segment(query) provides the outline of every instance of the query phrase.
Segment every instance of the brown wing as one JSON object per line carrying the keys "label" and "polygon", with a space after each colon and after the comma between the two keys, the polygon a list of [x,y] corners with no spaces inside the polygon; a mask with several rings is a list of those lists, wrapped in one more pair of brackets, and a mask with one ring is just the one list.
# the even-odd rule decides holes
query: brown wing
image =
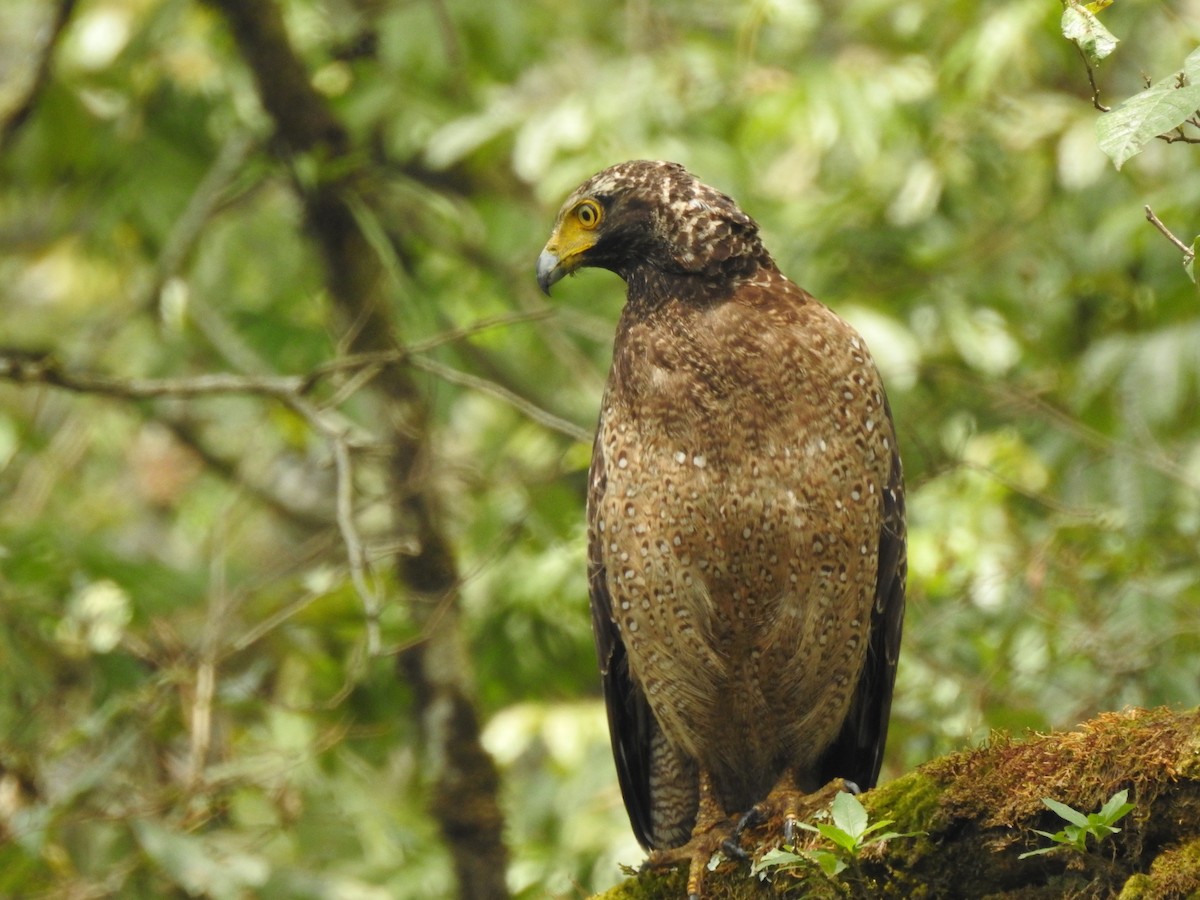
{"label": "brown wing", "polygon": [[629,672],[626,650],[612,615],[612,603],[608,588],[599,533],[594,520],[597,501],[606,488],[606,473],[603,447],[598,428],[589,475],[588,508],[589,541],[588,550],[588,579],[593,631],[600,667],[612,748],[622,795],[636,838],[643,847],[653,848],[650,784],[650,755],[656,725],[644,695],[634,683]]}
{"label": "brown wing", "polygon": [[[890,477],[883,494],[883,517],[879,543],[878,570],[867,657],[849,713],[838,737],[823,756],[821,768],[822,783],[840,776],[852,781],[864,791],[875,785],[882,764],[899,653],[904,612],[907,564],[905,503],[902,466],[894,437]],[[884,405],[887,421],[892,422],[890,406],[885,398]]]}

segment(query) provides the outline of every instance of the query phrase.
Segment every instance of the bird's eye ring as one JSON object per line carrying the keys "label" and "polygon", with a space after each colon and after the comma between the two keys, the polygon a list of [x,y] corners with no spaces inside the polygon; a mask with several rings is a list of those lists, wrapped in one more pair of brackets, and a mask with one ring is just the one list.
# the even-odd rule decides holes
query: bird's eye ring
{"label": "bird's eye ring", "polygon": [[575,214],[577,220],[582,227],[586,229],[593,229],[599,224],[602,214],[602,210],[598,203],[592,200],[584,200],[576,207]]}

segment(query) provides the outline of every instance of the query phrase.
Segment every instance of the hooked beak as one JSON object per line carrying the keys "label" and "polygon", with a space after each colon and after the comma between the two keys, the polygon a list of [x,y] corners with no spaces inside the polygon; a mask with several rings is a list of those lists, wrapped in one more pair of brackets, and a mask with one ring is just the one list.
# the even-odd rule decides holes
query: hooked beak
{"label": "hooked beak", "polygon": [[567,274],[567,268],[561,265],[559,257],[554,253],[544,248],[537,259],[536,272],[538,285],[546,295],[550,296],[550,288]]}

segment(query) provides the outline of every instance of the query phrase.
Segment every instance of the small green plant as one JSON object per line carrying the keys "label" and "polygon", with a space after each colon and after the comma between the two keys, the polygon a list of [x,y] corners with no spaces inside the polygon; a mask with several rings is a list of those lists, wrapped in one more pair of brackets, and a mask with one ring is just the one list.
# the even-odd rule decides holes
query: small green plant
{"label": "small green plant", "polygon": [[859,862],[862,851],[871,846],[896,838],[914,836],[923,832],[898,833],[893,831],[880,832],[895,820],[884,819],[870,824],[867,811],[855,796],[842,791],[835,798],[831,806],[831,823],[810,824],[797,823],[800,828],[818,834],[833,844],[833,849],[818,848],[797,850],[793,847],[780,848],[767,852],[754,867],[751,873],[760,875],[769,869],[793,867],[807,861],[815,862],[828,876],[833,877],[850,868],[856,877],[861,877]]}
{"label": "small green plant", "polygon": [[1121,830],[1113,825],[1135,807],[1127,801],[1128,790],[1123,790],[1112,795],[1098,812],[1086,815],[1068,805],[1049,798],[1043,798],[1043,803],[1069,824],[1055,834],[1034,829],[1036,833],[1052,840],[1056,845],[1022,853],[1019,859],[1054,852],[1066,846],[1080,853],[1087,853],[1087,836],[1092,835],[1097,843]]}

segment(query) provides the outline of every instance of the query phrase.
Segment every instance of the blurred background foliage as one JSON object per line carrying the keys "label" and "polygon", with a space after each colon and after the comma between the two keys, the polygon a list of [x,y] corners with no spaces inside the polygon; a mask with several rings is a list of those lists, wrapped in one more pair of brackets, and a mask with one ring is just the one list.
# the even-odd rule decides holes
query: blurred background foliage
{"label": "blurred background foliage", "polygon": [[[1200,168],[1190,147],[1156,142],[1117,173],[1097,148],[1086,70],[1060,32],[1057,0],[905,0],[565,3],[476,0],[280,0],[292,42],[350,132],[375,203],[365,223],[399,250],[390,267],[395,322],[409,346],[493,317],[526,316],[423,352],[437,493],[463,576],[464,619],[486,745],[501,766],[512,891],[525,896],[581,896],[619,880],[618,862],[638,862],[612,770],[591,645],[583,559],[583,473],[623,285],[600,271],[561,284],[550,304],[537,293],[531,269],[562,197],[589,173],[629,157],[676,158],[756,216],[781,267],[864,332],[888,381],[910,484],[911,594],[885,777],[1003,729],[1064,727],[1123,705],[1200,704],[1200,633],[1200,300],[1175,251],[1142,217],[1145,203],[1187,240],[1200,219]],[[0,895],[427,898],[454,892],[446,853],[430,820],[410,693],[389,654],[367,657],[362,610],[333,521],[331,450],[297,415],[261,397],[129,401],[0,383]],[[271,157],[271,128],[223,20],[192,0],[79,0],[35,93],[56,7],[46,0],[7,0],[0,38],[0,114],[8,121],[26,96],[36,101],[0,154],[0,345],[119,377],[308,372],[339,354],[339,335],[293,188],[320,169]],[[1200,2],[1121,0],[1101,15],[1122,43],[1096,74],[1110,104],[1175,71],[1200,38]],[[387,484],[366,455],[357,471],[357,511],[372,554],[387,556]],[[420,638],[400,599],[381,618],[385,650]],[[354,396],[324,398],[369,434],[377,412]],[[575,427],[513,407],[512,394]]]}

